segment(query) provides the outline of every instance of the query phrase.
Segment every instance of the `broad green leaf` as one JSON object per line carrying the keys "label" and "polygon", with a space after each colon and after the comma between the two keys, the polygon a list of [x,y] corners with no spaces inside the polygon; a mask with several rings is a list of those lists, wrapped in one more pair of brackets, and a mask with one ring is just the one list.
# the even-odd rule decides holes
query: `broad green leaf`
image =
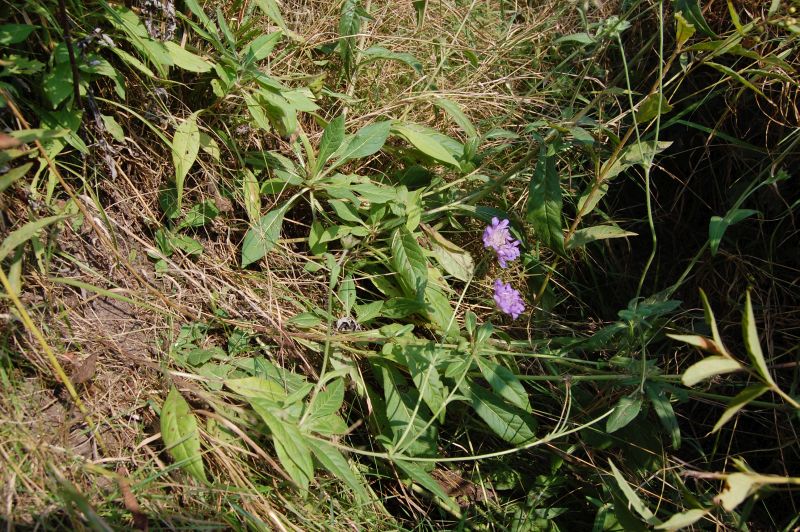
{"label": "broad green leaf", "polygon": [[68,215],[55,215],[31,222],[27,223],[20,228],[12,232],[4,239],[0,245],[0,262],[4,259],[20,245],[26,242],[37,235],[43,228],[47,226],[69,217]]}
{"label": "broad green leaf", "polygon": [[344,401],[344,382],[340,377],[328,383],[326,389],[319,392],[315,399],[310,413],[310,417],[324,417],[338,412],[342,406]]}
{"label": "broad green leaf", "polygon": [[219,211],[213,201],[209,200],[204,200],[190,208],[177,228],[200,227],[214,220],[219,215]]}
{"label": "broad green leaf", "polygon": [[447,273],[460,280],[466,282],[470,281],[474,275],[475,269],[474,261],[470,253],[450,241],[444,237],[435,229],[424,226],[427,234],[431,237],[429,241],[434,256],[442,267]]}
{"label": "broad green leaf", "polygon": [[242,53],[243,58],[247,64],[262,60],[268,56],[282,36],[282,32],[274,32],[272,33],[258,36],[246,46]]}
{"label": "broad green leaf", "polygon": [[340,148],[344,139],[345,131],[345,119],[344,115],[340,115],[330,121],[324,131],[321,139],[317,161],[317,171],[319,171],[336,151]]}
{"label": "broad green leaf", "polygon": [[386,60],[398,61],[406,64],[419,74],[422,75],[423,71],[422,63],[413,55],[407,52],[395,52],[380,46],[372,46],[362,52],[360,66],[369,62],[381,59]]}
{"label": "broad green leaf", "polygon": [[353,492],[357,500],[362,504],[367,504],[371,499],[368,491],[359,475],[358,477],[347,460],[338,449],[327,443],[314,439],[308,438],[306,443],[319,463],[327,470],[346,484]]}
{"label": "broad green leaf", "polygon": [[313,432],[329,436],[333,436],[345,434],[349,428],[340,415],[336,414],[328,414],[330,415],[319,417],[312,417],[305,421],[303,425],[303,429],[308,432]]}
{"label": "broad green leaf", "polygon": [[423,25],[425,20],[426,10],[427,10],[428,0],[413,0],[412,4],[413,4],[416,14],[417,29],[419,30]]}
{"label": "broad green leaf", "polygon": [[276,129],[281,136],[286,137],[291,135],[296,131],[298,126],[297,117],[297,108],[288,101],[282,92],[274,89],[263,88],[255,93],[256,100],[261,103],[267,114],[273,127]]}
{"label": "broad green leaf", "polygon": [[717,253],[719,246],[727,228],[751,216],[759,213],[759,211],[748,209],[735,209],[727,213],[725,217],[714,216],[710,219],[709,226],[709,246],[713,257]]}
{"label": "broad green leaf", "polygon": [[419,393],[414,388],[409,388],[405,379],[396,369],[385,362],[378,366],[381,372],[386,406],[386,414],[392,434],[392,442],[396,450],[405,449],[405,453],[411,456],[437,456],[438,431],[436,426],[432,424],[426,428],[431,415],[427,407],[420,399]]}
{"label": "broad green leaf", "polygon": [[433,135],[421,126],[411,123],[406,123],[402,124],[396,124],[393,128],[394,132],[404,138],[416,148],[426,155],[442,163],[458,168],[460,164],[447,149],[440,143],[438,138]]}
{"label": "broad green leaf", "polygon": [[186,254],[190,256],[199,256],[203,251],[203,246],[196,240],[184,234],[170,234],[168,237],[169,243],[173,248],[182,250]]}
{"label": "broad green leaf", "polygon": [[351,274],[348,274],[339,286],[338,295],[340,301],[341,301],[343,309],[345,315],[349,315],[356,300],[356,286]]}
{"label": "broad green leaf", "polygon": [[380,311],[381,316],[393,319],[400,319],[416,313],[420,313],[424,312],[426,308],[424,304],[417,299],[413,299],[400,297],[396,297],[385,302]]}
{"label": "broad green leaf", "polygon": [[678,450],[681,444],[681,437],[679,425],[667,392],[657,385],[650,383],[646,383],[645,389],[657,415],[664,428],[670,435],[673,449]]}
{"label": "broad green leaf", "polygon": [[243,268],[261,259],[276,245],[279,238],[284,216],[290,205],[291,204],[287,203],[281,207],[274,209],[261,218],[246,234],[243,242],[242,255],[242,266]]}
{"label": "broad green leaf", "polygon": [[617,468],[613,462],[609,460],[609,464],[616,482],[618,486],[626,498],[630,507],[634,509],[648,524],[655,525],[659,524],[659,521],[652,512],[629,485]]}
{"label": "broad green leaf", "polygon": [[214,347],[210,348],[198,348],[190,350],[187,355],[187,361],[190,365],[197,366],[205,363],[215,357],[225,356],[225,352],[219,347]]}
{"label": "broad green leaf", "polygon": [[182,468],[196,479],[203,482],[207,481],[200,449],[200,442],[196,420],[190,409],[189,405],[173,385],[162,407],[160,421],[162,439],[167,450],[175,461],[182,464]]}
{"label": "broad green leaf", "polygon": [[[429,282],[425,288],[424,298],[426,303],[425,315],[436,328],[448,338],[452,339],[458,336],[458,323],[449,297],[444,287],[437,283]],[[437,271],[432,268],[431,271]]]}
{"label": "broad green leaf", "polygon": [[573,249],[585,246],[589,243],[600,240],[633,236],[637,236],[637,233],[623,230],[617,226],[609,225],[600,225],[577,230],[567,244],[567,249]]}
{"label": "broad green leaf", "polygon": [[442,349],[437,347],[433,342],[423,345],[407,345],[403,350],[409,372],[416,387],[425,402],[433,414],[440,413],[440,422],[444,417],[444,408],[447,391],[440,378],[436,366],[446,354]]}
{"label": "broad green leaf", "polygon": [[18,167],[10,169],[4,174],[0,176],[0,194],[17,180],[26,175],[33,165],[33,163],[27,163]]}
{"label": "broad green leaf", "polygon": [[255,125],[263,130],[268,132],[272,129],[266,114],[260,103],[255,99],[253,95],[246,91],[243,91],[242,95],[247,107],[248,111],[253,119]]}
{"label": "broad green leaf", "polygon": [[106,129],[117,142],[125,142],[125,137],[124,132],[121,126],[113,116],[100,114],[101,118]]}
{"label": "broad green leaf", "polygon": [[638,110],[635,115],[637,124],[646,123],[660,115],[668,113],[672,110],[672,106],[668,102],[661,93],[657,92],[646,97],[644,101],[639,106]]}
{"label": "broad green leaf", "polygon": [[249,399],[256,398],[266,399],[276,404],[281,402],[286,399],[287,394],[283,387],[274,380],[258,376],[233,379],[228,379],[224,383],[229,389]]}
{"label": "broad green leaf", "polygon": [[192,114],[176,128],[172,143],[172,154],[175,171],[175,175],[177,195],[177,208],[180,209],[182,201],[185,178],[196,159],[199,151],[200,141],[200,133],[196,123],[199,111]]}
{"label": "broad green leaf", "polygon": [[536,420],[528,413],[475,383],[470,381],[469,383],[461,383],[459,389],[467,398],[474,410],[493,432],[509,443],[516,445],[528,443],[535,439],[535,432],[537,425]]}
{"label": "broad green leaf", "polygon": [[391,253],[390,262],[404,293],[411,298],[419,297],[424,292],[428,279],[427,263],[424,253],[415,236],[402,226],[394,231],[391,242]]}
{"label": "broad green leaf", "polygon": [[555,156],[547,154],[544,146],[540,151],[536,166],[530,184],[526,218],[533,228],[542,244],[560,253],[564,251],[562,225],[562,194],[559,176],[556,166]]}
{"label": "broad green leaf", "polygon": [[172,41],[165,41],[164,43],[171,58],[175,65],[190,72],[201,73],[209,72],[212,67],[211,63],[189,51]]}
{"label": "broad green leaf", "polygon": [[704,359],[694,364],[685,371],[682,377],[682,383],[686,386],[692,386],[701,381],[717,375],[732,372],[742,368],[738,361],[722,356],[712,356]]}
{"label": "broad green leaf", "polygon": [[333,156],[337,159],[331,168],[337,167],[351,160],[363,158],[371,155],[379,151],[384,145],[392,127],[392,122],[388,120],[373,123],[363,127],[353,135],[345,140],[339,149]]}
{"label": "broad green leaf", "polygon": [[29,35],[36,27],[28,24],[4,24],[0,26],[0,45],[5,46],[12,44],[16,44],[25,41]]}
{"label": "broad green leaf", "polygon": [[289,319],[287,323],[294,326],[305,329],[312,328],[322,323],[322,318],[312,312],[304,312],[296,315]]}
{"label": "broad green leaf", "polygon": [[345,72],[349,77],[355,69],[356,45],[357,45],[355,36],[359,34],[361,23],[361,16],[359,13],[359,0],[343,0],[341,8],[338,27],[339,39],[338,49],[341,56]]}
{"label": "broad green leaf", "polygon": [[529,413],[533,411],[530,403],[528,394],[523,385],[514,373],[505,367],[485,358],[479,357],[477,359],[479,369],[494,391],[508,401]]}
{"label": "broad green leaf", "polygon": [[256,0],[256,3],[266,16],[272,20],[278,27],[282,29],[285,34],[295,41],[303,41],[303,39],[296,33],[290,30],[283,19],[279,5],[276,0]]}
{"label": "broad green leaf", "polygon": [[433,494],[456,515],[460,514],[460,510],[458,506],[444,490],[441,485],[422,468],[414,462],[396,459],[392,463],[395,465],[412,480],[416,482]]}
{"label": "broad green leaf", "polygon": [[732,398],[723,414],[716,423],[711,432],[716,432],[723,426],[737,413],[750,402],[756,399],[764,393],[769,390],[769,387],[761,384],[757,384],[748,387]]}
{"label": "broad green leaf", "polygon": [[625,396],[620,399],[611,415],[608,417],[606,425],[606,432],[612,433],[626,426],[638,416],[642,406],[642,395],[637,392],[630,396]]}
{"label": "broad green leaf", "polygon": [[432,99],[433,104],[445,111],[453,120],[464,131],[468,138],[478,137],[478,133],[475,127],[471,121],[462,110],[460,106],[455,102],[449,99],[442,97],[436,97]]}
{"label": "broad green leaf", "polygon": [[250,398],[249,401],[254,410],[266,424],[273,438],[273,444],[281,464],[289,475],[302,490],[306,491],[310,482],[313,478],[314,468],[310,450],[306,442],[307,440],[294,424],[279,418],[273,413],[274,405],[269,401],[257,398]]}
{"label": "broad green leaf", "polygon": [[605,181],[615,177],[625,170],[633,166],[650,164],[653,158],[672,144],[670,141],[643,141],[631,145],[624,149],[620,155],[614,160],[610,160],[606,162],[601,170],[601,175]]}
{"label": "broad green leaf", "polygon": [[745,473],[735,473],[727,475],[725,479],[726,484],[724,489],[714,500],[721,504],[725,510],[731,512],[752,493],[758,486],[757,482],[758,476]]}
{"label": "broad green leaf", "polygon": [[742,325],[743,335],[747,352],[758,373],[767,385],[772,387],[776,387],[775,383],[769,371],[760,343],[755,323],[755,319],[749,289],[746,294],[745,309],[742,320]]}
{"label": "broad green leaf", "polygon": [[356,313],[356,317],[359,324],[363,324],[379,316],[385,301],[380,300],[367,303],[354,305],[354,309]]}
{"label": "broad green leaf", "polygon": [[336,214],[342,221],[360,224],[362,221],[356,209],[351,203],[347,203],[341,200],[335,199],[330,199],[328,202],[334,210]]}
{"label": "broad green leaf", "polygon": [[584,215],[591,213],[596,207],[600,201],[608,192],[608,183],[604,182],[597,187],[589,186],[579,198],[577,209]]}
{"label": "broad green leaf", "polygon": [[665,530],[672,531],[682,529],[690,526],[702,518],[711,511],[708,509],[693,509],[674,514],[666,521],[655,527],[656,530]]}

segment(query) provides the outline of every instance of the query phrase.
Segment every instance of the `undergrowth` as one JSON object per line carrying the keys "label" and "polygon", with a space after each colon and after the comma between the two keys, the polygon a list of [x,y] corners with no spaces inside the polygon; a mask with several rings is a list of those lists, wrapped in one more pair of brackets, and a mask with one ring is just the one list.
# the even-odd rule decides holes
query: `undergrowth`
{"label": "undergrowth", "polygon": [[449,0],[265,0],[203,3],[142,0],[132,7],[100,0],[7,2],[0,9],[0,206],[0,437],[2,518],[9,529],[467,529],[494,530],[797,529],[800,462],[798,438],[798,206],[800,29],[796,2],[711,0],[593,2]]}

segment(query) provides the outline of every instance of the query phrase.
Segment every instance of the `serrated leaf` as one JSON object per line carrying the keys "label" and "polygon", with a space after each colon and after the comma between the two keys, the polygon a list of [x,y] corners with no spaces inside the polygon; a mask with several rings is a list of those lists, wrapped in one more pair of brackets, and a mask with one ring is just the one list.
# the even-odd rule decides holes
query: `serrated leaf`
{"label": "serrated leaf", "polygon": [[764,357],[755,323],[755,319],[749,289],[746,294],[745,308],[742,320],[743,337],[745,342],[745,346],[750,359],[754,365],[758,373],[767,384],[772,387],[776,387],[775,383],[768,369],[766,361]]}
{"label": "serrated leaf", "polygon": [[416,387],[425,402],[433,414],[439,413],[442,422],[445,412],[444,408],[446,396],[446,390],[440,378],[436,366],[445,354],[432,343],[422,345],[407,345],[403,350],[409,372]]}
{"label": "serrated leaf", "polygon": [[600,225],[577,230],[567,244],[567,249],[573,249],[582,247],[592,242],[600,240],[626,237],[633,236],[638,236],[637,233],[626,231],[616,226],[608,225]]}
{"label": "serrated leaf", "polygon": [[542,147],[529,187],[529,196],[526,219],[532,226],[539,240],[546,246],[559,253],[563,253],[562,210],[562,194],[559,177],[554,156],[546,154],[546,149]]}
{"label": "serrated leaf", "polygon": [[344,382],[340,377],[327,384],[327,388],[318,393],[314,402],[310,413],[310,417],[322,417],[337,413],[342,406],[344,401]]}
{"label": "serrated leaf", "polygon": [[182,202],[185,177],[195,162],[199,151],[200,143],[200,134],[196,123],[199,112],[195,112],[179,125],[175,132],[172,143],[172,153],[175,170],[175,176],[177,195],[177,207],[179,210]]}
{"label": "serrated leaf", "polygon": [[182,468],[197,480],[207,483],[200,447],[200,443],[196,420],[190,409],[189,405],[173,385],[162,407],[160,421],[162,439],[167,450],[175,461],[182,464]]}
{"label": "serrated leaf", "polygon": [[341,146],[345,135],[345,119],[344,115],[340,115],[330,121],[324,131],[321,139],[317,161],[317,172],[321,169],[330,158]]}
{"label": "serrated leaf", "polygon": [[417,298],[424,292],[428,279],[427,263],[423,251],[416,238],[404,226],[394,231],[391,242],[391,255],[390,260],[392,268],[397,275],[398,282],[406,296],[410,298]]}
{"label": "serrated leaf", "polygon": [[246,234],[243,242],[242,253],[242,266],[243,268],[261,259],[276,245],[280,235],[284,216],[290,205],[288,203],[279,208],[274,209],[261,218]]}
{"label": "serrated leaf", "polygon": [[689,367],[684,373],[682,377],[682,383],[686,386],[692,386],[701,381],[717,375],[732,372],[741,369],[742,366],[735,360],[722,356],[712,356],[702,360]]}
{"label": "serrated leaf", "polygon": [[249,401],[254,410],[266,424],[273,438],[273,444],[281,464],[292,479],[303,491],[307,490],[310,482],[313,478],[314,468],[310,450],[306,443],[306,439],[295,425],[279,418],[271,412],[275,408],[271,402],[252,397]]}
{"label": "serrated leaf", "polygon": [[37,235],[45,227],[52,224],[70,217],[67,215],[57,215],[40,219],[32,222],[28,222],[20,228],[12,232],[4,239],[0,245],[0,261],[4,260],[7,256],[19,246]]}
{"label": "serrated leaf", "polygon": [[393,128],[394,132],[404,138],[416,148],[426,155],[442,163],[458,168],[460,164],[439,140],[436,136],[432,135],[424,128],[416,124],[408,123],[406,124],[396,124]]}
{"label": "serrated leaf", "polygon": [[346,484],[353,492],[357,500],[362,504],[367,504],[371,499],[369,493],[365,487],[362,479],[356,476],[348,461],[339,450],[327,443],[312,439],[307,439],[306,443],[311,450],[315,457],[323,467]]}
{"label": "serrated leaf", "polygon": [[678,450],[681,444],[681,437],[679,425],[667,392],[660,387],[651,383],[646,383],[645,389],[659,419],[668,434],[670,434],[673,449]]}
{"label": "serrated leaf", "polygon": [[710,432],[715,433],[737,413],[750,402],[756,399],[764,393],[769,390],[769,387],[761,384],[750,386],[746,388],[730,400],[726,409]]}
{"label": "serrated leaf", "polygon": [[530,403],[528,394],[523,385],[514,373],[505,367],[490,360],[479,357],[477,359],[479,369],[494,391],[508,401],[529,413],[533,411]]}
{"label": "serrated leaf", "polygon": [[536,421],[532,416],[523,410],[473,382],[461,384],[459,388],[468,400],[475,411],[494,433],[506,441],[515,445],[521,445],[530,442],[535,439]]}
{"label": "serrated leaf", "polygon": [[673,531],[688,527],[695,523],[711,511],[707,509],[692,509],[684,512],[674,514],[666,521],[655,527],[656,530],[664,530]]}
{"label": "serrated leaf", "polygon": [[648,524],[655,525],[659,524],[659,521],[652,512],[629,485],[617,468],[613,462],[609,460],[609,464],[616,482],[618,486],[629,503],[629,507],[633,508]]}
{"label": "serrated leaf", "polygon": [[614,410],[607,420],[606,429],[606,433],[612,433],[626,426],[636,418],[641,410],[642,404],[642,395],[637,392],[631,396],[625,396],[621,398],[615,407]]}

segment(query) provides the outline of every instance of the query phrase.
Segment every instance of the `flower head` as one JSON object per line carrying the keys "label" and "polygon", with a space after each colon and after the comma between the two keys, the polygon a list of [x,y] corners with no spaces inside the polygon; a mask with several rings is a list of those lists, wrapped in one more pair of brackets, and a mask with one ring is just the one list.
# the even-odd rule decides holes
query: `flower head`
{"label": "flower head", "polygon": [[512,261],[516,259],[520,256],[519,241],[514,240],[502,245],[497,251],[498,262],[502,268],[507,268],[507,261]]}
{"label": "flower head", "polygon": [[497,217],[493,217],[491,225],[487,226],[483,234],[484,248],[491,248],[497,251],[511,240],[511,237],[508,228],[509,220],[505,219],[501,222]]}
{"label": "flower head", "polygon": [[510,283],[504,283],[498,278],[494,283],[494,294],[493,298],[499,308],[502,312],[510,315],[514,319],[518,318],[525,310],[525,305],[520,292],[512,288]]}

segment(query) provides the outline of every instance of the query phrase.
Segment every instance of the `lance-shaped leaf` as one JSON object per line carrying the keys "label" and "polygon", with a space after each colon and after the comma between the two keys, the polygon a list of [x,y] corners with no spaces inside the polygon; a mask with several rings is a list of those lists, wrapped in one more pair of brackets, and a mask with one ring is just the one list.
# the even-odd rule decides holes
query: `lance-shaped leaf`
{"label": "lance-shaped leaf", "polygon": [[175,168],[175,175],[177,195],[177,207],[180,209],[183,193],[185,179],[190,169],[195,162],[200,148],[200,134],[197,124],[197,117],[199,112],[195,112],[177,127],[172,143],[172,149],[173,161]]}
{"label": "lance-shaped leaf", "polygon": [[556,167],[555,157],[546,153],[544,147],[540,152],[534,172],[530,182],[527,212],[527,220],[533,227],[539,240],[546,246],[558,252],[563,254],[562,209],[562,194],[559,177]]}
{"label": "lance-shaped leaf", "polygon": [[181,464],[182,468],[196,479],[205,482],[207,481],[200,449],[200,443],[196,420],[188,404],[173,385],[162,407],[160,419],[162,440],[169,453],[176,462]]}

